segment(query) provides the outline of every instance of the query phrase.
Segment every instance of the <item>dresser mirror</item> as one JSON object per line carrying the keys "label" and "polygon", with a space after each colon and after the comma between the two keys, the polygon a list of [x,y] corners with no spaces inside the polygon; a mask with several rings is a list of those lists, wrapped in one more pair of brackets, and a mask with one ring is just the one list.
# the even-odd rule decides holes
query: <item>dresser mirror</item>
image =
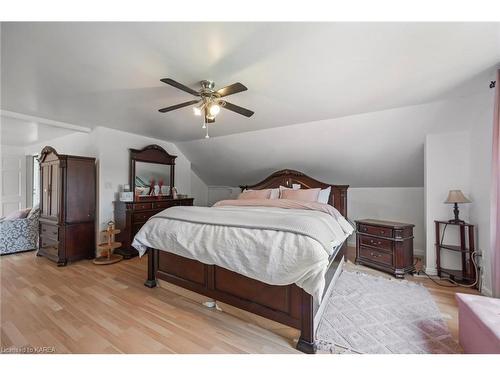
{"label": "dresser mirror", "polygon": [[175,162],[176,156],[170,154],[160,146],[156,145],[150,145],[140,150],[130,149],[130,185],[134,194],[135,200],[170,198],[172,197],[172,187],[174,186]]}

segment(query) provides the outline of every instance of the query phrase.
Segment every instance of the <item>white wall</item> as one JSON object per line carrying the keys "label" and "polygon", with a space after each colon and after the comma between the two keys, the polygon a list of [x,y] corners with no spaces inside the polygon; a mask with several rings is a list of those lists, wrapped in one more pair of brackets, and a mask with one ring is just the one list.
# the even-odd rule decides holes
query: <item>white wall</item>
{"label": "white wall", "polygon": [[191,195],[194,199],[194,205],[199,206],[208,206],[208,188],[207,186],[194,171],[191,171]]}
{"label": "white wall", "polygon": [[[348,216],[351,221],[368,218],[402,222],[414,224],[414,253],[417,255],[424,255],[425,251],[424,208],[424,189],[420,187],[412,188],[349,188],[348,193]],[[349,238],[349,244],[355,246],[355,234]]]}
{"label": "white wall", "polygon": [[215,203],[221,200],[228,199],[236,199],[239,195],[241,193],[241,189],[239,187],[223,186],[208,186],[208,206],[212,206]]}
{"label": "white wall", "polygon": [[[449,190],[460,189],[468,197],[470,193],[470,136],[469,132],[452,132],[454,133],[433,134],[426,136],[425,153],[425,214],[426,236],[426,273],[436,275],[435,232],[435,220],[448,220],[453,218],[453,206],[445,203]],[[445,268],[460,269],[460,254],[442,250],[441,266]],[[443,243],[454,245],[459,245],[457,227],[448,226]],[[470,222],[468,204],[460,205],[460,219]]]}

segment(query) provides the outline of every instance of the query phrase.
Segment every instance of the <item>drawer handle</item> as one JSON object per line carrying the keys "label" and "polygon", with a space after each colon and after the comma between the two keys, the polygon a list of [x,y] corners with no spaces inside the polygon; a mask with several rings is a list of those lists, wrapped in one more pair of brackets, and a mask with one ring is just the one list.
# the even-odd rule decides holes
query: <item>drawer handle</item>
{"label": "drawer handle", "polygon": [[381,234],[385,234],[385,231],[383,230],[380,231]]}
{"label": "drawer handle", "polygon": [[382,245],[381,241],[375,242],[374,240],[370,240],[370,242],[371,244]]}
{"label": "drawer handle", "polygon": [[369,254],[373,257],[381,257],[381,255],[380,254],[376,254],[372,252]]}

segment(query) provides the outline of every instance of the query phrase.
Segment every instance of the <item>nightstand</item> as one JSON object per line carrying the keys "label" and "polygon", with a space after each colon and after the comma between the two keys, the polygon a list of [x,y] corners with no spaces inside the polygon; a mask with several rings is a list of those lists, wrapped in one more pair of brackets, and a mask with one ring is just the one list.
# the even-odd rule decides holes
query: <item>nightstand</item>
{"label": "nightstand", "polygon": [[398,278],[404,278],[404,273],[414,273],[413,254],[413,224],[378,220],[372,219],[356,220],[356,263],[364,265],[384,271],[392,274]]}

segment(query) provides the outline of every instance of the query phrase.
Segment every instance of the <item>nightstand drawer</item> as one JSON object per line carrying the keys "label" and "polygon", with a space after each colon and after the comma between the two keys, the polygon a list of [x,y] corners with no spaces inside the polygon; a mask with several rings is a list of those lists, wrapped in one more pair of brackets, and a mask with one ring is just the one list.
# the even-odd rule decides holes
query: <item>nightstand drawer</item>
{"label": "nightstand drawer", "polygon": [[393,265],[393,257],[392,253],[389,253],[371,248],[360,246],[359,249],[359,254],[360,258],[364,258],[364,259],[379,263],[384,265],[391,266]]}
{"label": "nightstand drawer", "polygon": [[392,229],[383,227],[360,224],[359,227],[359,232],[362,233],[370,234],[378,236],[388,237],[392,237],[393,233]]}
{"label": "nightstand drawer", "polygon": [[367,236],[363,235],[359,235],[359,240],[361,245],[378,248],[378,249],[382,249],[391,252],[392,250],[392,241],[375,237]]}

